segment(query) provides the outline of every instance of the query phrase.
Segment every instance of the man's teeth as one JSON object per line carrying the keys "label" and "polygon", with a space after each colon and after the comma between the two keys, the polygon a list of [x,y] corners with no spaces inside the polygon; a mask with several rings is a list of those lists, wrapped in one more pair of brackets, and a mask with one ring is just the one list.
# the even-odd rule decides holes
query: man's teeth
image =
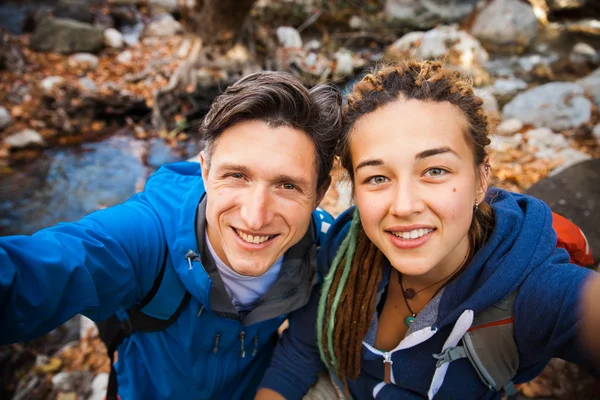
{"label": "man's teeth", "polygon": [[432,229],[415,229],[415,230],[404,232],[392,232],[393,235],[399,238],[404,239],[416,239],[425,235],[434,230]]}
{"label": "man's teeth", "polygon": [[249,243],[258,244],[262,243],[268,240],[270,237],[269,235],[265,236],[256,236],[248,235],[245,233],[241,231],[236,229],[236,231],[241,238],[245,241]]}

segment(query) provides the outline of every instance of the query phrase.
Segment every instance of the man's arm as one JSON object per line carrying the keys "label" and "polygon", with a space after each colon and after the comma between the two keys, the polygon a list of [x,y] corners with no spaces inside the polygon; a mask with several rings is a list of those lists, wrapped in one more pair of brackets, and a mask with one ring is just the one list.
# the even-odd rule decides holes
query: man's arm
{"label": "man's arm", "polygon": [[0,238],[0,318],[2,326],[0,330],[0,344],[35,338],[55,328],[76,314],[81,313],[95,320],[102,320],[113,314],[119,306],[130,307],[142,297],[138,281],[139,267],[143,265],[145,273],[156,275],[164,256],[165,248],[162,228],[153,210],[143,199],[143,195],[138,195],[127,203],[96,212],[75,223],[61,224],[38,232],[31,236],[12,236]]}
{"label": "man's arm", "polygon": [[260,386],[256,399],[261,400],[301,399],[311,386],[316,382],[318,375],[325,367],[320,359],[317,343],[316,326],[316,319],[320,290],[320,286],[314,289],[308,304],[290,315],[289,322],[289,328],[284,331],[276,347],[270,366],[267,370]]}

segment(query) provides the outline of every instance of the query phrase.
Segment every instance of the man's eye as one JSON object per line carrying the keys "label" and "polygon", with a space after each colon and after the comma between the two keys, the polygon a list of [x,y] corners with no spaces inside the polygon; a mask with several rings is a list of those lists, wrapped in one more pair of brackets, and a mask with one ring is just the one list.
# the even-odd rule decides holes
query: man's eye
{"label": "man's eye", "polygon": [[368,183],[375,185],[380,185],[389,181],[389,179],[383,176],[375,176],[368,179]]}
{"label": "man's eye", "polygon": [[448,172],[448,171],[445,170],[441,168],[429,168],[425,173],[426,176],[435,177],[437,177],[442,176]]}
{"label": "man's eye", "polygon": [[243,179],[244,176],[240,173],[233,173],[229,175],[231,177],[235,179]]}
{"label": "man's eye", "polygon": [[297,188],[296,186],[290,183],[285,183],[281,185],[282,188],[286,190],[296,190]]}

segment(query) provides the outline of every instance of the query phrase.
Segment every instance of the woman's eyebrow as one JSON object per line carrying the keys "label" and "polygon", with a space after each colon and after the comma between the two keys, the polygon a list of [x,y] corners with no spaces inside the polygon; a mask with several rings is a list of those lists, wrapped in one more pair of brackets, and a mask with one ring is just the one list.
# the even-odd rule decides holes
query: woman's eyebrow
{"label": "woman's eyebrow", "polygon": [[355,171],[363,167],[372,166],[380,166],[384,164],[382,159],[372,159],[370,160],[366,160],[361,162],[356,166]]}
{"label": "woman's eyebrow", "polygon": [[445,146],[443,147],[436,148],[425,150],[417,154],[416,153],[415,159],[418,160],[433,156],[439,154],[450,153],[454,155],[458,158],[460,158],[460,157],[457,152],[452,149],[452,148]]}

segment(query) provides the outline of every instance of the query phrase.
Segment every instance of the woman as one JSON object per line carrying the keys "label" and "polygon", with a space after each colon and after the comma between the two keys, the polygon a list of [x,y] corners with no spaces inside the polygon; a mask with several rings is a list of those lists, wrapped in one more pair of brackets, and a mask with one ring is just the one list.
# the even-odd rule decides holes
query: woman
{"label": "woman", "polygon": [[[511,387],[510,382],[524,382],[536,376],[553,356],[590,366],[590,362],[579,348],[577,333],[578,319],[577,300],[584,283],[593,272],[569,263],[568,252],[557,248],[550,209],[537,199],[488,187],[489,168],[486,151],[489,144],[487,115],[469,83],[437,62],[408,61],[365,76],[352,90],[345,113],[345,136],[342,140],[341,159],[353,182],[356,210],[349,210],[331,227],[330,236],[319,256],[321,266],[331,266],[324,281],[317,317],[318,348],[322,359],[353,398],[388,398],[493,399]],[[309,329],[292,331],[279,347],[272,364],[284,371],[285,358],[304,374],[315,373],[307,367],[311,352],[306,344]],[[486,375],[474,360],[487,358],[504,370],[504,381]],[[484,351],[466,351],[475,335],[484,332]],[[490,312],[500,311],[500,318],[489,318]],[[274,379],[271,371],[264,381]]]}

